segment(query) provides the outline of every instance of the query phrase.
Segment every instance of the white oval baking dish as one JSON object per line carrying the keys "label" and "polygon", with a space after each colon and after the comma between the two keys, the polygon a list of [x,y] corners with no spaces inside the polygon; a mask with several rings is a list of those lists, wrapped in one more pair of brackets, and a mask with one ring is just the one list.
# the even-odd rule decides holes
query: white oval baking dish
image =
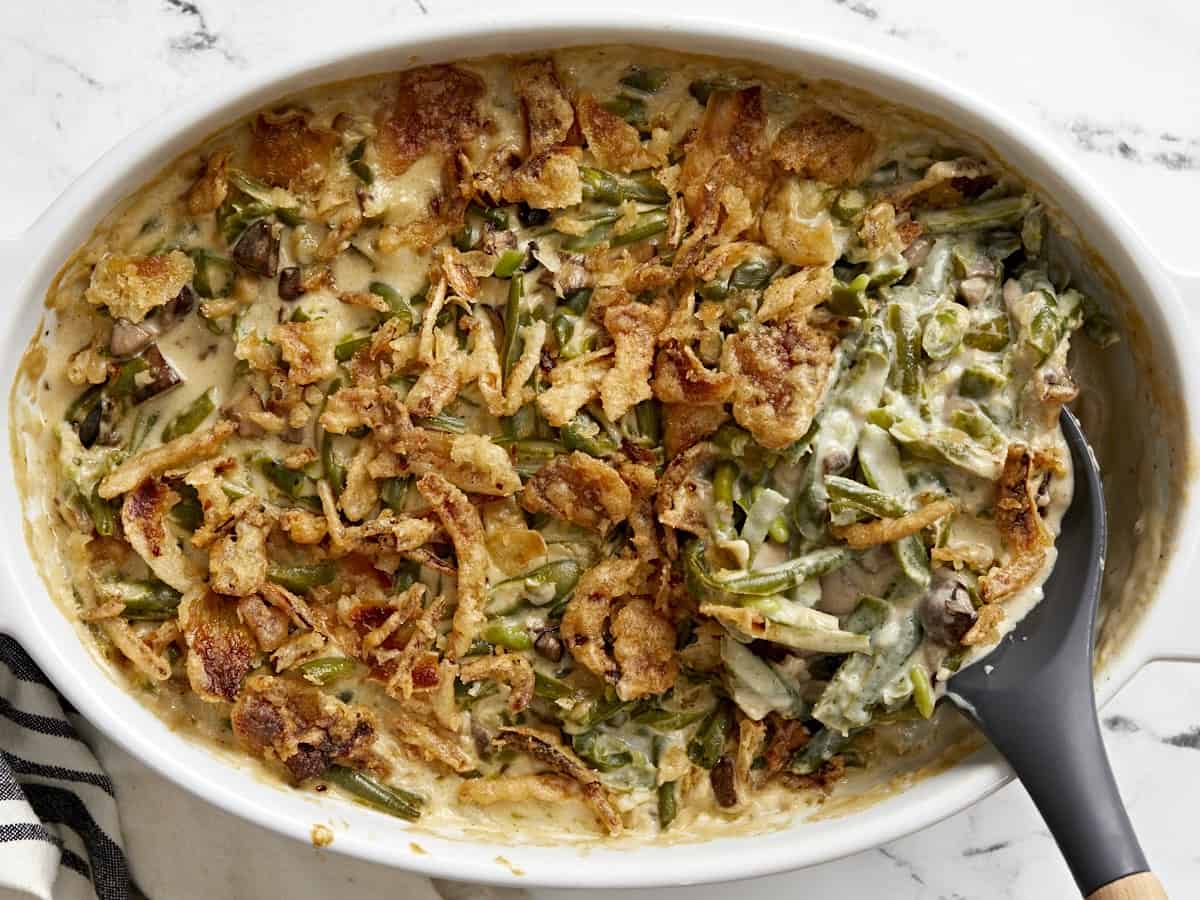
{"label": "white oval baking dish", "polygon": [[[938,79],[859,48],[734,22],[623,14],[619,17],[558,15],[485,22],[443,20],[372,38],[358,46],[300,54],[276,70],[244,74],[223,89],[207,87],[203,99],[159,120],[111,150],[54,203],[28,232],[0,246],[8,292],[0,311],[1,377],[8,395],[24,347],[37,324],[45,291],[57,269],[111,207],[172,159],[228,122],[285,95],[314,85],[419,64],[490,54],[600,43],[638,44],[747,59],[813,77],[839,81],[953,124],[981,141],[1041,190],[1084,235],[1131,303],[1141,324],[1133,347],[1160,389],[1136,409],[1109,411],[1143,429],[1162,422],[1176,524],[1152,603],[1145,610],[1127,611],[1128,635],[1110,649],[1096,689],[1103,704],[1145,663],[1159,659],[1200,659],[1200,606],[1192,602],[1200,573],[1200,505],[1187,498],[1186,481],[1200,433],[1200,418],[1188,409],[1200,401],[1200,369],[1186,364],[1196,352],[1200,315],[1200,278],[1167,273],[1116,209],[1057,150],[992,107]],[[283,788],[172,731],[105,674],[46,592],[25,548],[11,458],[5,452],[0,463],[0,505],[12,517],[0,540],[0,631],[15,636],[80,712],[126,749],[170,779],[234,814],[306,842],[316,822],[333,827],[334,851],[438,877],[526,886],[619,887],[691,884],[757,876],[824,862],[895,839],[963,809],[1006,783],[1012,774],[995,752],[986,749],[879,802],[835,819],[796,822],[778,832],[629,851],[595,846],[586,850],[449,840],[410,830],[404,823],[349,804]],[[8,434],[8,402],[0,404],[0,433]]]}

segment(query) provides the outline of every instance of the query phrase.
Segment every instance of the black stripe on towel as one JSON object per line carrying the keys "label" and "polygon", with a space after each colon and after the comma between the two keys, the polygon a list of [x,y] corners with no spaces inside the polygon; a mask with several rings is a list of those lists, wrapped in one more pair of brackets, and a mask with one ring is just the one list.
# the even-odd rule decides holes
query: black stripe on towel
{"label": "black stripe on towel", "polygon": [[129,873],[126,860],[122,851],[94,820],[83,802],[77,795],[66,789],[42,784],[26,784],[25,789],[29,802],[35,813],[43,822],[65,825],[75,831],[87,847],[94,888],[99,900],[125,900],[128,896]]}
{"label": "black stripe on towel", "polygon": [[106,775],[54,766],[44,765],[30,761],[9,752],[0,751],[0,755],[17,774],[90,784],[100,788],[111,796],[115,793],[110,780]]}
{"label": "black stripe on towel", "polygon": [[0,716],[7,718],[24,728],[42,734],[58,737],[73,739],[78,739],[74,728],[67,720],[40,715],[16,708],[4,697],[0,695]]}

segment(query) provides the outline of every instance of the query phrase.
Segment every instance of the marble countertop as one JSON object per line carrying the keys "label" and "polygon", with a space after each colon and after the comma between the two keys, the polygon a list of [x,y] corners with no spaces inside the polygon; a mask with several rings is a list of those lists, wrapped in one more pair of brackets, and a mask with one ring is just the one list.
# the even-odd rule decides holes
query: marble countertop
{"label": "marble countertop", "polygon": [[[1121,208],[1168,267],[1200,272],[1189,245],[1194,229],[1191,203],[1200,203],[1200,58],[1193,43],[1200,30],[1200,5],[1187,0],[1151,0],[1136,4],[1101,2],[1083,6],[1059,0],[1010,0],[999,8],[946,0],[811,0],[806,4],[740,0],[737,18],[844,39],[931,71],[981,95],[1061,145]],[[0,139],[0,236],[18,232],[110,145],[208,84],[323,42],[352,40],[366,29],[402,29],[420,16],[484,15],[464,0],[348,0],[304,7],[295,0],[44,0],[7,5],[0,29],[6,127]],[[920,833],[847,859],[798,873],[742,883],[735,890],[747,899],[790,896],[925,898],[1045,898],[1072,895],[1071,879],[1031,802],[1014,784],[972,808]],[[1147,855],[1175,897],[1200,894],[1200,849],[1180,812],[1200,805],[1200,667],[1160,664],[1144,669],[1102,713],[1108,752]],[[733,887],[593,893],[590,900],[727,897]],[[688,13],[721,15],[721,6],[710,0],[688,0]],[[505,9],[536,10],[542,3],[508,0]],[[533,891],[538,900],[564,892]]]}

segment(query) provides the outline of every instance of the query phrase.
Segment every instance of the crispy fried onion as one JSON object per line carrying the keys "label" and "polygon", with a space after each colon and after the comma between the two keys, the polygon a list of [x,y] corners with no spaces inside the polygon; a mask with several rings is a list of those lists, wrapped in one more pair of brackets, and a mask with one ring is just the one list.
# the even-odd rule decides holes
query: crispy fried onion
{"label": "crispy fried onion", "polygon": [[506,684],[510,689],[507,703],[509,711],[516,713],[527,707],[533,697],[535,679],[533,669],[528,659],[516,653],[502,653],[486,656],[469,657],[463,660],[459,667],[459,677],[464,682],[489,680]]}
{"label": "crispy fried onion", "polygon": [[558,456],[544,465],[526,482],[520,497],[522,508],[533,513],[545,513],[581,526],[603,533],[629,515],[632,503],[631,492],[616,470],[603,461],[575,450],[572,454]]}
{"label": "crispy fried onion", "polygon": [[373,713],[364,706],[346,704],[320,690],[292,680],[266,675],[255,675],[247,680],[231,712],[233,732],[245,750],[265,759],[281,762],[296,782],[319,776],[335,763],[358,769],[366,768],[382,773],[387,768],[374,752],[376,723]]}
{"label": "crispy fried onion", "polygon": [[391,445],[392,449],[403,455],[408,470],[418,476],[435,472],[463,491],[494,496],[509,496],[521,488],[521,482],[508,454],[486,436],[469,434],[453,435],[420,428],[402,430]]}
{"label": "crispy fried onion", "polygon": [[580,784],[567,776],[555,773],[543,773],[528,775],[503,775],[492,778],[477,778],[463,781],[459,786],[458,801],[477,806],[490,806],[502,803],[557,803],[580,795]]}
{"label": "crispy fried onion", "polygon": [[731,416],[725,404],[708,404],[664,403],[662,409],[663,437],[663,445],[667,460],[671,461],[680,453],[690,448],[715,433]]}
{"label": "crispy fried onion", "polygon": [[233,423],[222,420],[209,429],[188,434],[151,449],[145,450],[126,460],[101,481],[98,492],[102,498],[109,499],[132,490],[144,481],[192,459],[213,455],[235,430]]}
{"label": "crispy fried onion", "polygon": [[502,728],[492,743],[500,749],[509,749],[526,754],[549,769],[573,779],[580,785],[584,800],[600,825],[611,835],[620,834],[623,825],[619,812],[611,796],[596,774],[584,765],[573,752],[565,747],[555,736],[526,728]]}
{"label": "crispy fried onion", "polygon": [[937,499],[902,517],[894,518],[883,518],[872,521],[832,527],[832,533],[853,549],[863,549],[900,540],[921,531],[926,527],[955,511],[958,505],[952,499]]}
{"label": "crispy fried onion", "polygon": [[566,140],[574,123],[574,111],[562,89],[552,59],[537,59],[520,63],[513,68],[512,75],[514,90],[521,102],[525,117],[530,156],[536,156]]}
{"label": "crispy fried onion", "polygon": [[722,350],[721,368],[736,378],[732,412],[737,422],[751,432],[759,443],[768,448],[777,449],[788,446],[803,436],[810,426],[833,366],[836,335],[810,327],[804,316],[793,316],[775,325],[738,333],[727,339]]}
{"label": "crispy fried onion", "polygon": [[[592,567],[581,578],[563,615],[560,631],[564,644],[578,663],[615,686],[622,701],[663,693],[673,685],[678,672],[674,651],[674,629],[648,598],[636,597],[618,606],[616,601],[637,589],[638,560],[605,560]],[[612,656],[607,649],[606,630],[612,639]]]}
{"label": "crispy fried onion", "polygon": [[586,138],[588,147],[596,161],[603,168],[624,172],[660,167],[666,164],[668,146],[661,137],[644,146],[637,129],[619,116],[603,108],[591,94],[583,94],[576,101],[576,112],[581,130]]}
{"label": "crispy fried onion", "polygon": [[106,307],[114,319],[123,319],[135,324],[141,322],[149,312],[173,300],[191,280],[195,271],[194,263],[188,255],[177,249],[166,254],[146,256],[132,256],[105,254],[95,265],[84,298],[89,304]]}
{"label": "crispy fried onion", "polygon": [[[687,147],[678,182],[689,215],[696,224],[698,233],[711,234],[717,231],[719,217],[724,208],[727,218],[744,218],[731,214],[743,203],[751,210],[757,210],[770,178],[770,167],[766,155],[765,136],[767,117],[763,102],[763,90],[760,85],[741,90],[714,92],[710,97],[698,131]],[[738,231],[752,223],[738,221]]]}
{"label": "crispy fried onion", "polygon": [[457,602],[448,649],[448,657],[456,660],[465,656],[484,619],[489,559],[480,515],[466,495],[440,475],[430,472],[418,479],[417,488],[438,517],[453,543],[458,564],[457,577]]}
{"label": "crispy fried onion", "polygon": [[210,550],[209,559],[210,582],[214,590],[221,594],[243,597],[256,593],[266,580],[268,561],[266,550],[266,539],[269,532],[270,520],[261,504],[255,504],[238,519],[233,528],[217,539]]}
{"label": "crispy fried onion", "polygon": [[186,591],[200,579],[185,555],[178,539],[167,526],[166,515],[179,499],[178,495],[160,480],[152,479],[141,483],[137,488],[126,495],[121,511],[121,521],[128,543],[159,579],[180,592]]}
{"label": "crispy fried onion", "polygon": [[478,134],[484,123],[477,104],[487,91],[483,79],[472,71],[453,65],[433,65],[408,70],[397,76],[392,103],[380,111],[377,122],[380,155],[390,174],[401,175],[419,158],[431,151],[448,156]]}
{"label": "crispy fried onion", "polygon": [[1008,562],[991,570],[979,580],[980,597],[988,604],[1011,595],[1033,581],[1045,566],[1052,541],[1038,510],[1036,497],[1038,484],[1033,465],[1033,457],[1028,447],[1014,444],[1009,448],[1004,467],[996,488],[995,519],[1009,557]]}
{"label": "crispy fried onion", "polygon": [[208,702],[233,701],[238,693],[243,679],[253,666],[258,650],[254,637],[238,617],[236,601],[218,596],[203,584],[191,589],[184,594],[179,607],[179,623],[188,647],[186,670],[192,691]]}
{"label": "crispy fried onion", "polygon": [[716,448],[710,442],[701,442],[681,452],[673,458],[664,472],[660,482],[656,500],[656,510],[659,522],[667,526],[702,536],[708,536],[708,513],[711,497],[711,484],[707,476],[717,456]]}
{"label": "crispy fried onion", "polygon": [[857,183],[867,174],[864,170],[871,162],[878,144],[875,138],[870,132],[838,115],[821,109],[815,109],[803,114],[777,135],[771,150],[771,157],[788,171],[834,185]]}
{"label": "crispy fried onion", "polygon": [[635,302],[612,306],[605,311],[604,324],[614,342],[613,366],[601,379],[599,391],[605,414],[613,421],[617,421],[632,407],[651,396],[649,379],[657,336],[667,322],[668,315],[664,300],[649,305]]}
{"label": "crispy fried onion", "polygon": [[461,736],[450,731],[439,724],[428,722],[407,708],[392,720],[392,730],[398,741],[415,756],[428,762],[438,764],[460,774],[474,770],[477,764],[464,747],[464,742]]}
{"label": "crispy fried onion", "polygon": [[559,363],[549,374],[550,387],[539,394],[537,398],[538,410],[554,428],[564,426],[585,404],[599,396],[600,387],[611,365],[612,347],[605,347]]}

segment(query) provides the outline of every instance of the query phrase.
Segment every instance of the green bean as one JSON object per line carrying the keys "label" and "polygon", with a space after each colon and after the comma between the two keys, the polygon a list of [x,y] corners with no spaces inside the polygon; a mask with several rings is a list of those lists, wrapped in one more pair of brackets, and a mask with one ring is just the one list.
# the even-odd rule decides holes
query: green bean
{"label": "green bean", "polygon": [[558,602],[573,591],[582,574],[582,568],[576,560],[565,558],[552,561],[519,577],[531,589],[541,586],[553,586],[554,590],[549,599],[541,604]]}
{"label": "green bean", "polygon": [[80,490],[80,499],[94,526],[98,535],[105,537],[111,537],[116,531],[116,510],[113,503],[99,495],[99,481],[90,491]]}
{"label": "green bean", "polygon": [[332,583],[338,575],[338,565],[331,560],[317,563],[295,565],[272,563],[268,567],[268,580],[296,593],[305,593],[316,587]]}
{"label": "green bean", "polygon": [[657,809],[660,831],[666,831],[677,815],[677,807],[675,782],[665,782],[657,787]]}
{"label": "green bean", "polygon": [[734,501],[734,490],[738,475],[738,467],[731,461],[723,460],[718,462],[714,470],[713,481],[713,496],[715,502],[732,508]]}
{"label": "green bean", "polygon": [[791,535],[790,527],[785,517],[782,514],[775,517],[770,524],[768,528],[768,537],[774,542],[785,545],[789,543]]}
{"label": "green bean", "polygon": [[855,608],[846,618],[842,626],[844,630],[858,634],[869,634],[882,626],[888,619],[891,607],[885,600],[867,595],[861,598]]}
{"label": "green bean", "polygon": [[572,736],[572,747],[578,756],[597,770],[605,772],[614,771],[630,764],[633,760],[632,753],[624,742],[610,735],[604,735],[592,729]]}
{"label": "green bean", "polygon": [[164,443],[194,432],[216,408],[211,396],[212,390],[210,387],[163,428],[162,439]]}
{"label": "green bean", "polygon": [[640,402],[635,408],[635,418],[639,434],[652,446],[658,446],[661,442],[661,410],[659,401],[652,399]]}
{"label": "green bean", "polygon": [[922,718],[927,719],[931,717],[934,710],[935,700],[929,674],[924,665],[920,663],[914,663],[909,670],[909,678],[912,685],[914,705]]}
{"label": "green bean", "polygon": [[908,511],[907,504],[902,500],[892,495],[847,478],[829,474],[824,480],[827,492],[832,500],[836,500],[877,518],[894,518],[902,516]]}
{"label": "green bean", "polygon": [[524,288],[523,273],[518,271],[510,278],[504,317],[504,327],[505,331],[501,355],[501,359],[506,389],[509,375],[520,355],[521,349],[518,331]]}
{"label": "green bean", "polygon": [[970,366],[965,369],[959,381],[958,390],[961,396],[972,398],[980,398],[988,396],[993,392],[1003,388],[1008,382],[1007,376],[990,367],[982,366]]}
{"label": "green bean", "polygon": [[670,199],[666,190],[655,178],[652,172],[648,170],[627,175],[607,171],[582,165],[580,170],[584,199],[615,205],[628,201],[659,205],[666,204]]}
{"label": "green bean", "polygon": [[630,124],[643,130],[647,124],[647,112],[645,102],[641,98],[622,93],[600,105],[605,109],[620,117]]}
{"label": "green bean", "polygon": [[533,645],[533,640],[526,629],[522,626],[506,622],[502,620],[494,620],[485,624],[481,632],[482,637],[491,644],[501,646],[514,651],[521,652],[530,650]]}
{"label": "green bean", "polygon": [[730,290],[760,290],[766,287],[774,273],[778,268],[778,263],[772,259],[754,258],[745,261],[734,267],[730,274],[729,281]]}
{"label": "green bean", "polygon": [[182,499],[171,509],[170,514],[173,521],[188,531],[193,532],[203,523],[204,514],[195,489],[189,485],[183,484],[176,488]]}
{"label": "green bean", "polygon": [[522,267],[526,258],[524,251],[512,249],[503,252],[496,263],[493,274],[496,278],[510,278]]}
{"label": "green bean", "polygon": [[1000,351],[1007,347],[1011,340],[1009,316],[1005,310],[995,310],[978,321],[966,334],[963,340],[965,345],[971,348],[994,352]]}
{"label": "green bean", "polygon": [[375,180],[373,171],[368,163],[361,159],[349,163],[349,168],[354,175],[362,182],[367,185],[372,184]]}
{"label": "green bean", "polygon": [[953,302],[940,303],[927,320],[922,337],[922,346],[927,356],[933,360],[944,360],[958,351],[968,328],[970,319],[968,312],[963,306]]}
{"label": "green bean", "polygon": [[347,362],[362,348],[369,345],[372,339],[371,335],[364,335],[362,336],[348,336],[339,341],[335,347],[335,356],[338,362]]}
{"label": "green bean", "polygon": [[[320,449],[320,458],[322,477],[327,480],[336,495],[340,495],[345,486],[347,475],[345,466],[340,459],[334,445],[334,436],[329,433],[324,433],[321,440]],[[296,496],[285,488],[284,492]],[[294,490],[299,489],[298,484]]]}
{"label": "green bean", "polygon": [[717,581],[722,591],[733,595],[762,597],[788,592],[806,580],[827,574],[845,565],[854,557],[853,553],[843,548],[829,547],[811,551],[807,554],[777,565],[730,578],[722,578]]}
{"label": "green bean", "polygon": [[149,370],[149,363],[144,357],[138,356],[123,363],[118,370],[116,375],[109,380],[103,387],[103,394],[112,399],[123,399],[132,395],[137,388],[137,376]]}
{"label": "green bean", "polygon": [[384,505],[395,512],[403,512],[411,483],[411,478],[398,476],[386,479],[380,489],[380,498]]}
{"label": "green bean", "polygon": [[453,236],[452,241],[455,248],[463,252],[467,252],[475,248],[482,238],[483,230],[480,222],[468,209],[468,213],[465,217],[463,227]]}
{"label": "green bean", "polygon": [[307,661],[298,665],[297,669],[302,677],[315,684],[323,686],[347,677],[354,673],[357,668],[357,664],[353,659],[346,657],[324,657]]}
{"label": "green bean", "polygon": [[430,430],[453,434],[465,434],[467,429],[465,418],[445,413],[441,413],[428,417],[419,417],[413,419],[414,424]]}
{"label": "green bean", "polygon": [[906,419],[895,423],[888,429],[889,433],[913,455],[946,463],[993,481],[998,475],[1002,460],[997,460],[995,454],[982,447],[959,428],[926,428],[916,421]]}
{"label": "green bean", "polygon": [[1033,205],[1033,198],[1027,194],[1017,197],[1008,197],[983,201],[954,208],[938,210],[922,210],[914,217],[922,226],[925,233],[935,235],[958,231],[1017,225]]}
{"label": "green bean", "polygon": [[274,213],[276,208],[272,203],[253,198],[239,189],[238,193],[231,192],[217,209],[215,218],[220,233],[226,245],[232,247],[251,224]]}
{"label": "green bean", "polygon": [[588,414],[580,412],[558,430],[562,444],[568,450],[578,450],[596,457],[605,457],[617,451],[617,446],[609,434],[592,418]]}
{"label": "green bean", "polygon": [[367,138],[364,137],[357,142],[347,155],[346,160],[351,163],[356,162],[364,158],[367,145]]}
{"label": "green bean", "polygon": [[593,293],[593,288],[580,288],[566,294],[563,301],[566,308],[576,316],[581,316],[586,313]]}
{"label": "green bean", "polygon": [[919,388],[920,378],[920,358],[921,346],[919,324],[915,316],[907,305],[897,302],[893,302],[888,305],[887,312],[888,325],[895,338],[896,358],[896,365],[892,372],[897,386],[906,396],[915,397]]}
{"label": "green bean", "polygon": [[795,774],[810,775],[814,773],[845,748],[849,741],[849,736],[841,734],[829,728],[822,728],[816,732],[804,746],[794,753],[789,764],[789,770]]}
{"label": "green bean", "polygon": [[902,617],[895,635],[887,641],[873,640],[873,655],[856,654],[847,658],[822,693],[813,711],[813,717],[829,728],[844,732],[867,725],[870,720],[870,710],[881,701],[885,687],[903,671],[906,664],[921,642],[922,632],[918,614],[912,613]]}
{"label": "green bean", "polygon": [[866,210],[867,200],[866,195],[863,191],[851,188],[840,192],[831,207],[831,211],[836,218],[844,224],[849,224],[859,217]]}
{"label": "green bean", "polygon": [[577,692],[570,685],[556,678],[544,674],[535,670],[535,683],[534,692],[536,696],[552,701],[573,696]]}
{"label": "green bean", "polygon": [[259,459],[259,470],[283,493],[289,497],[296,498],[300,497],[307,478],[304,472],[290,469],[286,467],[280,462],[266,457]]}
{"label": "green bean", "polygon": [[1028,341],[1041,355],[1043,359],[1051,354],[1057,346],[1064,332],[1064,324],[1057,311],[1057,302],[1051,294],[1043,291],[1038,293],[1042,300],[1031,318],[1029,326]]}
{"label": "green bean", "polygon": [[643,67],[637,64],[629,67],[618,82],[624,86],[641,92],[650,94],[657,93],[666,83],[669,77],[669,70],[656,66]]}
{"label": "green bean", "polygon": [[641,241],[665,231],[667,227],[667,214],[662,211],[651,211],[640,215],[633,227],[621,234],[613,235],[610,241],[610,246],[615,247],[623,246]]}
{"label": "green bean", "polygon": [[579,728],[583,730],[592,729],[634,708],[641,701],[623,701],[614,696],[610,698],[598,698],[588,706],[575,724]]}
{"label": "green bean", "polygon": [[418,820],[421,814],[420,808],[425,800],[416,794],[383,783],[367,773],[340,766],[333,765],[323,774],[322,778],[351,794],[356,798],[377,809],[397,817],[412,821]]}
{"label": "green bean", "polygon": [[575,326],[573,317],[564,313],[560,312],[554,315],[551,324],[551,328],[558,346],[560,355],[565,359],[572,358],[573,354],[570,353],[569,346],[574,333]]}
{"label": "green bean", "polygon": [[705,718],[687,745],[687,755],[692,762],[704,769],[711,770],[723,754],[727,737],[733,725],[733,716],[731,706],[728,702],[721,702]]}
{"label": "green bean", "polygon": [[372,281],[367,288],[369,292],[383,298],[389,305],[391,318],[395,318],[406,324],[407,328],[411,328],[414,322],[413,310],[409,302],[400,295],[396,290],[386,283],[378,281]]}
{"label": "green bean", "polygon": [[129,453],[135,453],[140,449],[160,418],[160,413],[156,412],[145,415],[143,411],[139,411],[132,426],[128,446]]}
{"label": "green bean", "polygon": [[1007,446],[1007,439],[997,426],[984,413],[963,409],[955,409],[949,418],[950,424],[968,435],[989,450],[996,453],[1002,452]]}
{"label": "green bean", "polygon": [[674,711],[663,709],[659,707],[652,707],[636,714],[631,718],[635,723],[649,726],[660,732],[668,732],[682,729],[704,718],[711,710]]}
{"label": "green bean", "polygon": [[236,267],[232,260],[203,249],[195,249],[188,252],[194,264],[194,271],[192,285],[197,295],[205,299],[223,298],[229,295],[233,289]]}
{"label": "green bean", "polygon": [[160,581],[124,582],[120,586],[124,607],[120,615],[128,620],[155,621],[164,621],[175,617],[181,598],[180,592]]}
{"label": "green bean", "polygon": [[848,283],[844,283],[839,280],[834,280],[830,297],[826,304],[827,308],[833,313],[840,316],[864,318],[870,314],[870,309],[866,295],[870,282],[870,277],[865,273],[861,273]]}

